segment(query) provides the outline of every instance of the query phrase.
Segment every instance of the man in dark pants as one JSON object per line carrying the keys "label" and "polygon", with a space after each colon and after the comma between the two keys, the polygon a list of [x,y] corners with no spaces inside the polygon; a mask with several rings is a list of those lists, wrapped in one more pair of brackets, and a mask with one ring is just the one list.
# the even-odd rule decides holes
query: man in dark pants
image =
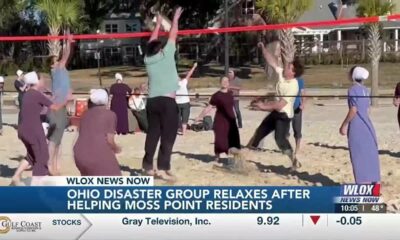
{"label": "man in dark pants", "polygon": [[[178,83],[179,77],[177,71],[175,59],[176,45],[176,41],[178,30],[178,22],[183,10],[179,7],[175,12],[167,43],[163,46],[158,37],[162,21],[160,14],[157,18],[157,23],[155,28],[148,43],[145,58],[145,63],[149,81],[149,94],[146,107],[149,126],[145,144],[145,155],[143,161],[143,168],[148,175],[153,175],[165,180],[175,180],[175,176],[172,173],[170,164],[172,151],[176,138],[178,127],[178,108],[175,99],[175,92],[179,88]],[[153,158],[159,141],[161,141],[159,151],[157,162],[157,169],[153,169]]]}
{"label": "man in dark pants", "polygon": [[265,47],[263,43],[259,43],[259,47],[262,49],[264,58],[269,65],[275,69],[279,77],[276,87],[277,100],[265,103],[263,102],[256,102],[252,105],[260,110],[271,112],[262,122],[256,131],[250,144],[250,147],[257,148],[261,140],[275,130],[275,141],[281,151],[291,159],[292,163],[292,171],[301,166],[296,157],[287,136],[290,126],[290,122],[294,115],[294,109],[293,109],[295,97],[298,93],[298,84],[295,77],[295,70],[293,64],[288,64],[283,68],[279,67],[276,59]]}
{"label": "man in dark pants", "polygon": [[240,100],[239,96],[241,87],[241,81],[237,76],[236,78],[235,73],[233,69],[229,69],[228,76],[230,82],[230,86],[229,89],[233,92],[234,96],[234,109],[236,114],[238,127],[241,128],[243,127],[242,122],[242,118],[240,110],[239,100]]}
{"label": "man in dark pants", "polygon": [[[297,155],[300,152],[302,135],[302,117],[304,109],[305,104],[305,100],[304,95],[305,95],[303,73],[304,75],[304,67],[302,63],[301,63],[299,59],[296,59],[293,63],[293,64],[295,71],[295,76],[298,83],[299,91],[294,103],[294,115],[292,121],[292,127],[296,144],[295,154]],[[288,136],[290,136],[290,134],[288,131]]]}

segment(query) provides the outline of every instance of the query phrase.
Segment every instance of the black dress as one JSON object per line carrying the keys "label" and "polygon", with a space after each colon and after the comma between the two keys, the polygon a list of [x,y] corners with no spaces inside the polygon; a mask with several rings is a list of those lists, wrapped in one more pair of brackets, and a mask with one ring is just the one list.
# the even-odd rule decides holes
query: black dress
{"label": "black dress", "polygon": [[236,122],[236,117],[234,111],[234,100],[233,95],[230,91],[226,93],[218,91],[211,97],[210,104],[217,108],[214,121],[214,127],[213,127],[215,138],[214,148],[215,154],[228,153],[228,150],[233,147],[240,149],[240,140],[239,131]]}

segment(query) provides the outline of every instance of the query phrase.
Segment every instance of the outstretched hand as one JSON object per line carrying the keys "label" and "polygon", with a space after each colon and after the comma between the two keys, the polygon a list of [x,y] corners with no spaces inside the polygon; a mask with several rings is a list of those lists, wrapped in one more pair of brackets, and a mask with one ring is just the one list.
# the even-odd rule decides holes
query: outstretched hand
{"label": "outstretched hand", "polygon": [[395,107],[399,107],[400,103],[400,98],[394,98],[393,100],[393,104]]}
{"label": "outstretched hand", "polygon": [[346,124],[342,124],[339,130],[339,132],[342,136],[346,136],[347,134],[348,126]]}
{"label": "outstretched hand", "polygon": [[183,8],[182,7],[178,7],[175,11],[174,17],[174,21],[178,21],[181,16],[183,12]]}
{"label": "outstretched hand", "polygon": [[260,48],[264,48],[265,46],[263,42],[259,42],[257,46]]}
{"label": "outstretched hand", "polygon": [[259,100],[255,100],[257,101],[253,101],[251,104],[251,108],[252,107],[256,110],[262,110],[264,105],[265,104],[261,101]]}
{"label": "outstretched hand", "polygon": [[122,148],[120,146],[116,145],[113,150],[114,150],[114,153],[117,154],[121,153],[122,152]]}

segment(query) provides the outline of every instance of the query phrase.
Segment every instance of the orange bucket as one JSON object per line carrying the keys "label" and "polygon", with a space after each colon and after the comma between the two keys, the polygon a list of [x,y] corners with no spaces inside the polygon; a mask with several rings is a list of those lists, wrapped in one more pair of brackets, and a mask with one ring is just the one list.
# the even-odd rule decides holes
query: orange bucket
{"label": "orange bucket", "polygon": [[75,108],[75,116],[80,117],[82,116],[84,112],[88,109],[88,99],[82,98],[80,99],[76,99]]}

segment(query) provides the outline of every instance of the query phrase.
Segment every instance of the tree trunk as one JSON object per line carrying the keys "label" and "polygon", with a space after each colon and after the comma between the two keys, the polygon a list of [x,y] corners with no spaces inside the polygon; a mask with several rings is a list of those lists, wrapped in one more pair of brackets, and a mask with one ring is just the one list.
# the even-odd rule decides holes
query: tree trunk
{"label": "tree trunk", "polygon": [[[58,58],[60,54],[61,49],[61,45],[59,40],[50,40],[48,41],[49,55],[51,56],[55,56]],[[58,36],[59,34],[59,28],[54,28],[50,27],[50,35],[53,36]]]}
{"label": "tree trunk", "polygon": [[371,62],[372,68],[372,82],[371,95],[374,96],[372,99],[372,106],[378,106],[379,102],[379,98],[375,97],[377,96],[379,96],[379,61],[373,61]]}
{"label": "tree trunk", "polygon": [[291,29],[283,29],[285,30],[281,30],[278,32],[278,36],[282,46],[282,60],[285,67],[289,63],[293,62],[296,50],[295,42],[295,38],[293,33]]}
{"label": "tree trunk", "polygon": [[372,106],[377,106],[379,103],[379,64],[381,58],[382,50],[380,37],[379,24],[371,24],[369,27],[369,32],[368,36],[369,40],[368,54],[371,61],[372,71],[372,83],[371,92],[372,96],[374,96],[372,99]]}

